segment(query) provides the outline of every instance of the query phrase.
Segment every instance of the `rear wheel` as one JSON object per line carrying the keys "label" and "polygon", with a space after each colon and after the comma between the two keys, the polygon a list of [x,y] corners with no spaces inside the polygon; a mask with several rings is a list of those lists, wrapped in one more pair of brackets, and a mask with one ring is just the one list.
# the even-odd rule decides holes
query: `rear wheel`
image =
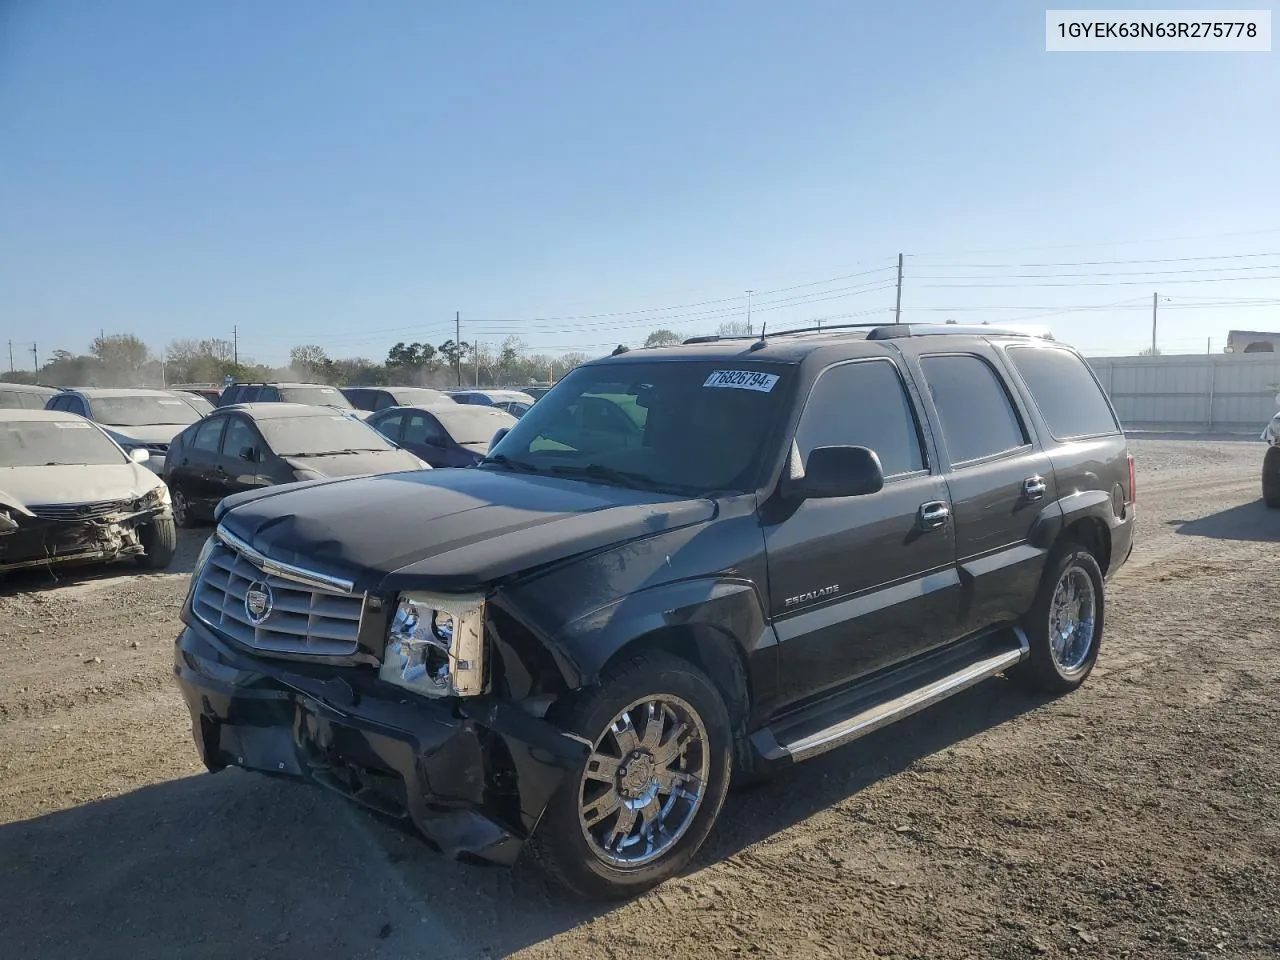
{"label": "rear wheel", "polygon": [[1280,509],[1280,445],[1271,445],[1264,456],[1262,474],[1262,490],[1264,503],[1269,508]]}
{"label": "rear wheel", "polygon": [[181,486],[175,483],[171,485],[170,490],[172,506],[173,521],[177,527],[187,529],[197,525],[191,511],[191,506],[186,493]]}
{"label": "rear wheel", "polygon": [[723,804],[731,773],[731,724],[723,700],[709,679],[689,663],[662,653],[648,651],[609,669],[599,685],[592,687],[555,718],[561,727],[581,736],[593,745],[589,757],[569,770],[527,846],[534,859],[553,879],[583,897],[612,900],[637,894],[671,877],[686,866],[708,835]]}
{"label": "rear wheel", "polygon": [[146,552],[137,558],[138,565],[147,569],[163,570],[168,568],[172,562],[176,552],[177,536],[174,519],[166,517],[158,517],[139,529],[139,538]]}
{"label": "rear wheel", "polygon": [[1034,604],[1022,623],[1030,645],[1029,657],[1010,672],[1011,678],[1034,690],[1051,693],[1064,693],[1079,687],[1093,670],[1100,648],[1104,618],[1104,584],[1101,569],[1092,554],[1080,544],[1068,542],[1059,545],[1050,555]]}

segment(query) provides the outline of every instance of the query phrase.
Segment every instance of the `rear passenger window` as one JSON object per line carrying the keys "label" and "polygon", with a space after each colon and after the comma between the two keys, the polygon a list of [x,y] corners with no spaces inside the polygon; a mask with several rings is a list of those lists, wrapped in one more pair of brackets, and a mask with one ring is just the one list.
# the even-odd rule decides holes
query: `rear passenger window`
{"label": "rear passenger window", "polygon": [[1025,382],[1054,438],[1061,440],[1115,433],[1119,428],[1103,392],[1083,360],[1069,351],[1053,348],[1016,347],[1008,349],[1008,356]]}
{"label": "rear passenger window", "polygon": [[[396,400],[391,394],[384,392],[378,392],[376,395],[376,402],[373,408],[378,410],[387,409],[396,405]],[[367,406],[363,409],[370,409]]]}
{"label": "rear passenger window", "polygon": [[939,416],[945,441],[953,464],[972,461],[1024,446],[1028,439],[1003,383],[990,365],[978,357],[970,355],[925,356],[921,363],[929,389]]}
{"label": "rear passenger window", "polygon": [[922,470],[924,463],[916,421],[897,369],[887,360],[843,364],[826,370],[820,377],[812,390],[796,434],[796,441],[802,460],[806,460],[813,448],[837,445],[855,445],[870,448],[878,455],[885,477]]}

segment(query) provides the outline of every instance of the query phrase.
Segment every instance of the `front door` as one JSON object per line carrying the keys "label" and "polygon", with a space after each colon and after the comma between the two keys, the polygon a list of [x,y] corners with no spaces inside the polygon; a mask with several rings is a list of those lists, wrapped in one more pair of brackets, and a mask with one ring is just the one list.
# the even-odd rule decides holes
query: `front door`
{"label": "front door", "polygon": [[956,635],[959,602],[954,533],[946,485],[925,445],[915,409],[896,363],[880,358],[838,364],[823,371],[810,394],[794,440],[800,464],[816,446],[859,445],[876,451],[887,479],[882,491],[858,497],[803,500],[798,503],[775,499],[766,504],[763,515],[769,569],[770,607],[780,646],[781,687],[784,701],[793,702],[896,664],[946,643]]}
{"label": "front door", "polygon": [[214,504],[227,496],[256,488],[259,484],[259,462],[265,446],[261,437],[249,421],[240,416],[230,416],[228,420],[219,455],[213,470],[212,481]]}
{"label": "front door", "polygon": [[1027,426],[1027,414],[1004,378],[995,351],[983,347],[976,352],[923,354],[919,358],[920,369],[942,433],[939,443],[948,465],[946,474],[955,516],[957,558],[962,585],[962,621],[967,633],[1020,618],[1032,604],[1046,558],[1046,550],[1031,543],[1031,531],[1045,505],[1057,501],[1055,474],[1048,456],[1039,446]]}
{"label": "front door", "polygon": [[190,440],[184,444],[176,462],[168,461],[165,466],[170,470],[170,485],[180,489],[190,507],[199,516],[209,516],[216,500],[212,486],[213,471],[218,459],[221,440],[227,417],[222,416],[211,416],[202,421],[195,430]]}

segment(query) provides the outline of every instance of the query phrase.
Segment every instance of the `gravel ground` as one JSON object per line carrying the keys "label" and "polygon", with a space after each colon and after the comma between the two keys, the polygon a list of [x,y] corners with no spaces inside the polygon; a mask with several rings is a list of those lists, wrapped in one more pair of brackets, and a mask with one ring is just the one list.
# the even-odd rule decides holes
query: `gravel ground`
{"label": "gravel ground", "polygon": [[0,956],[18,958],[590,957],[751,955],[785,957],[1274,957],[1280,953],[1280,661],[1275,574],[1280,517],[1258,501],[1262,444],[1224,440],[1138,439],[1140,545],[1109,591],[1107,635],[1099,667],[1083,690],[1059,700],[1032,699],[1001,678],[731,799],[695,868],[645,897],[616,907],[583,906],[545,887],[534,873],[453,864],[322,790],[235,771],[204,774],[189,739],[188,717],[170,677],[170,645],[189,570],[202,535],[185,534],[174,573],[139,575],[131,568],[14,576],[0,594]]}

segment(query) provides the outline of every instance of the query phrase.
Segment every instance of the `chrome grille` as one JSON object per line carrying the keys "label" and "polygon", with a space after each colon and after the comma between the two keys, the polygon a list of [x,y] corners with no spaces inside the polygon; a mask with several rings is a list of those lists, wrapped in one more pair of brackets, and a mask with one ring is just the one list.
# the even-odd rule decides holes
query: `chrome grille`
{"label": "chrome grille", "polygon": [[116,513],[133,512],[136,501],[132,499],[102,501],[73,504],[32,505],[27,508],[38,518],[67,521],[97,519]]}
{"label": "chrome grille", "polygon": [[[263,570],[222,541],[214,547],[196,585],[192,602],[194,613],[208,625],[246,646],[266,652],[335,656],[349,655],[355,652],[363,608],[363,596],[322,589]],[[246,594],[255,582],[265,583],[270,589],[271,605],[270,612],[255,625],[246,607]]]}

